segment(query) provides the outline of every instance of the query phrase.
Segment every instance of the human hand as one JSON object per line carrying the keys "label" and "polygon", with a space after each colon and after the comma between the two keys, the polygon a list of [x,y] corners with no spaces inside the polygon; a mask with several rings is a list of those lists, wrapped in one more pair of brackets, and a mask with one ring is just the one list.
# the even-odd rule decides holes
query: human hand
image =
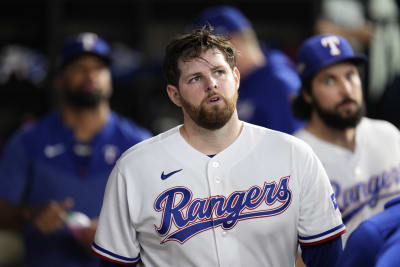
{"label": "human hand", "polygon": [[74,205],[73,199],[67,198],[63,202],[54,201],[50,201],[47,205],[40,209],[35,215],[33,219],[33,223],[41,233],[46,234],[54,233],[58,230],[62,229],[64,225],[64,219],[66,216],[66,211],[72,208]]}

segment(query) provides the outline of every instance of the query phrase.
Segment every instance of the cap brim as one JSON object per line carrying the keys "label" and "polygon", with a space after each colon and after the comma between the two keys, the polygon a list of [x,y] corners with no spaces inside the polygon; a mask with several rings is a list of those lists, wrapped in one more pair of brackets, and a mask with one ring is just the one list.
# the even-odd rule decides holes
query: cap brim
{"label": "cap brim", "polygon": [[100,54],[88,51],[83,52],[73,55],[69,56],[71,57],[64,58],[61,64],[62,69],[63,68],[67,65],[79,58],[83,56],[88,55],[96,57],[102,60],[106,65],[110,66],[111,64],[111,60],[110,58]]}
{"label": "cap brim", "polygon": [[331,58],[332,59],[326,60],[321,64],[314,66],[314,68],[309,71],[307,75],[302,77],[302,80],[305,80],[310,79],[323,69],[324,69],[335,64],[343,62],[351,62],[356,65],[361,65],[365,64],[368,60],[366,56],[361,54],[362,55],[356,55],[347,57],[343,57],[337,58],[333,57]]}

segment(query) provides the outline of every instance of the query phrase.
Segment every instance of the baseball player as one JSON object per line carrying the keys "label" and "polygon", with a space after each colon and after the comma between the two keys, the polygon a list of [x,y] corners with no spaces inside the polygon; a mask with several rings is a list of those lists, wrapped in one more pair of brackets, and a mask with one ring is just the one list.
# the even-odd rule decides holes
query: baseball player
{"label": "baseball player", "polygon": [[[93,241],[103,195],[107,179],[117,159],[126,149],[150,136],[149,132],[115,113],[110,109],[108,101],[112,91],[110,69],[111,52],[107,43],[94,33],[82,33],[67,40],[63,50],[62,65],[57,80],[61,104],[60,110],[50,113],[36,123],[24,127],[13,136],[4,151],[0,166],[0,227],[6,228],[17,227],[23,231],[26,254],[24,266],[31,267],[57,266],[62,267],[90,267],[98,266],[98,258],[92,255],[90,248]],[[77,220],[72,218],[86,218]]]}
{"label": "baseball player", "polygon": [[172,102],[182,109],[184,120],[183,124],[131,148],[119,159],[110,176],[106,189],[94,244],[92,250],[105,260],[119,264],[136,264],[143,266],[294,266],[299,242],[303,247],[303,257],[309,266],[333,266],[341,251],[341,234],[345,231],[329,180],[321,164],[308,145],[298,139],[286,134],[246,123],[238,119],[236,104],[240,79],[240,74],[235,64],[236,50],[229,42],[205,29],[198,29],[191,33],[179,36],[171,41],[167,47],[164,65],[167,82],[167,93]]}
{"label": "baseball player", "polygon": [[345,267],[359,266],[368,267],[379,266],[383,267],[394,266],[400,266],[400,257],[399,253],[400,249],[400,197],[396,197],[385,204],[385,210],[362,222],[350,236],[343,254],[342,255],[340,260],[338,266]]}
{"label": "baseball player", "polygon": [[349,43],[343,37],[336,35],[316,35],[305,41],[299,50],[296,60],[302,81],[302,93],[294,102],[294,112],[297,117],[308,121],[305,127],[294,134],[308,143],[312,147],[324,166],[331,181],[347,230],[344,240],[364,220],[382,210],[387,199],[400,194],[400,135],[398,129],[388,122],[370,119],[363,116],[364,110],[362,88],[360,75],[357,67],[365,62],[366,57],[355,55]]}

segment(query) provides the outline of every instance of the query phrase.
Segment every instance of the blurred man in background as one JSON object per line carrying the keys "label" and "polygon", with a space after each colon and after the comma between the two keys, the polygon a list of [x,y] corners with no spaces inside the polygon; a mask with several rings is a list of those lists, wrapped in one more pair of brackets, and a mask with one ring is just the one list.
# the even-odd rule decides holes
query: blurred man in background
{"label": "blurred man in background", "polygon": [[241,11],[231,6],[221,6],[207,9],[195,20],[191,28],[206,27],[210,26],[214,28],[214,33],[224,35],[229,37],[230,41],[240,53],[238,57],[237,64],[241,74],[241,80],[238,104],[237,107],[240,119],[261,126],[288,133],[292,133],[304,123],[294,118],[291,108],[291,100],[297,93],[301,85],[300,80],[289,58],[277,49],[268,49],[262,46],[258,40],[250,22]]}
{"label": "blurred man in background", "polygon": [[55,82],[60,98],[60,110],[48,115],[36,123],[23,128],[14,135],[5,148],[0,166],[0,226],[4,229],[22,229],[26,250],[26,266],[31,267],[57,266],[61,267],[98,266],[96,258],[92,256],[89,249],[94,237],[106,182],[109,174],[119,156],[131,146],[151,136],[148,131],[121,117],[110,109],[109,100],[112,93],[112,82],[110,70],[110,49],[107,43],[94,33],[83,33],[65,41],[60,70]]}
{"label": "blurred man in background", "polygon": [[366,60],[364,56],[354,54],[352,48],[346,39],[338,35],[328,34],[313,36],[305,41],[300,48],[296,60],[302,83],[301,93],[294,102],[294,112],[296,116],[307,121],[306,126],[294,134],[308,143],[313,149],[323,164],[331,181],[342,216],[348,232],[343,236],[345,242],[349,235],[362,221],[383,210],[385,202],[390,198],[400,194],[400,133],[393,125],[385,121],[375,120],[364,117],[364,107],[362,86],[358,66],[364,65]]}

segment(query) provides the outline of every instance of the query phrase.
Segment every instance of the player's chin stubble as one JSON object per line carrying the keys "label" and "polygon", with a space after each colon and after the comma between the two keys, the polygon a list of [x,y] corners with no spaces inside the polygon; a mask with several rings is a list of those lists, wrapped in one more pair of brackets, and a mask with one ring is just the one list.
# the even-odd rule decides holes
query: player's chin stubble
{"label": "player's chin stubble", "polygon": [[199,126],[206,129],[211,130],[216,130],[221,128],[229,121],[233,114],[235,110],[238,97],[238,93],[237,90],[233,98],[228,100],[224,97],[219,95],[222,99],[225,104],[223,108],[216,106],[209,108],[206,107],[206,101],[212,94],[211,92],[209,96],[205,97],[199,106],[195,106],[191,104],[187,101],[181,96],[181,100],[183,108],[188,114],[193,121]]}

